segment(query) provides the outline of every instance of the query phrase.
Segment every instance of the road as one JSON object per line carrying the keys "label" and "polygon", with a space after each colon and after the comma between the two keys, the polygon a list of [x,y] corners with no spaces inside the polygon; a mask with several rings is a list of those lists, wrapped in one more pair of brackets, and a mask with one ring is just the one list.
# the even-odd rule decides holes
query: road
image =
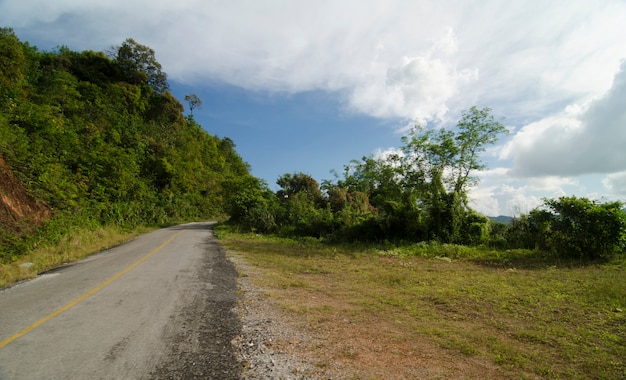
{"label": "road", "polygon": [[125,244],[89,257],[82,261],[52,270],[34,279],[0,291],[0,379],[237,379],[241,369],[229,342],[240,333],[241,324],[233,310],[236,304],[236,271],[212,236],[212,223],[193,223],[159,230],[139,237]]}

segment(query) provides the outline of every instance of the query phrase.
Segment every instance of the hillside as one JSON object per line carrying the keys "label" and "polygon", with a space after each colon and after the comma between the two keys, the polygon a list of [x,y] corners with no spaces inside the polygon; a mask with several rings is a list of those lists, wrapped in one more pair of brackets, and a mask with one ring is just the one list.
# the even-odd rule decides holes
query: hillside
{"label": "hillside", "polygon": [[34,226],[39,225],[49,219],[51,215],[51,210],[44,204],[33,197],[26,189],[15,177],[3,158],[0,155],[0,224],[6,231],[10,232],[19,233],[30,230]]}
{"label": "hillside", "polygon": [[243,188],[259,187],[259,181],[250,174],[248,166],[237,153],[233,140],[210,135],[192,117],[184,115],[184,107],[169,91],[167,76],[156,59],[153,49],[127,38],[112,54],[90,51],[76,52],[62,46],[53,52],[44,52],[18,39],[11,29],[0,27],[0,173],[2,180],[0,187],[0,262],[14,259],[27,249],[29,236],[47,220],[68,220],[64,224],[116,225],[122,228],[132,228],[142,225],[159,225],[227,214],[229,201]]}

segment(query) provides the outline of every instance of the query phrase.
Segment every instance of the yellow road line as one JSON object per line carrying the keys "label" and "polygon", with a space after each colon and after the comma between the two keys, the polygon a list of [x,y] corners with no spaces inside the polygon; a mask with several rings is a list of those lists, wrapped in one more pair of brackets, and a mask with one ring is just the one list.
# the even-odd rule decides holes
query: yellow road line
{"label": "yellow road line", "polygon": [[79,303],[106,287],[125,274],[159,251],[173,241],[176,237],[184,232],[184,230],[175,234],[159,246],[147,254],[131,265],[104,282],[57,310],[36,322],[19,332],[0,342],[0,348],[5,346],[40,326],[46,322],[77,305]]}

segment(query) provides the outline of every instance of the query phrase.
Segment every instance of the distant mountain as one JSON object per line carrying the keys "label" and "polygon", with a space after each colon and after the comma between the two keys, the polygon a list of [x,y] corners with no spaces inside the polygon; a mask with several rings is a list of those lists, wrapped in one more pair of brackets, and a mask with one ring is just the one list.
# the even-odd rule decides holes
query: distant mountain
{"label": "distant mountain", "polygon": [[501,216],[493,217],[488,217],[490,220],[497,223],[510,224],[513,219],[513,217],[500,215]]}

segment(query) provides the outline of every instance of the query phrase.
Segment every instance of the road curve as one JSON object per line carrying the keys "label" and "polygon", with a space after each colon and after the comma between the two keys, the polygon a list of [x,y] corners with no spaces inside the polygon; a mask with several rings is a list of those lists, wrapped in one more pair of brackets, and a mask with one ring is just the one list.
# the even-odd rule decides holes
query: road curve
{"label": "road curve", "polygon": [[0,291],[0,379],[226,379],[239,379],[240,366],[229,342],[240,333],[241,324],[234,312],[236,301],[236,271],[212,235],[212,223],[192,223],[155,231],[76,263],[61,267],[41,275],[37,278]]}

